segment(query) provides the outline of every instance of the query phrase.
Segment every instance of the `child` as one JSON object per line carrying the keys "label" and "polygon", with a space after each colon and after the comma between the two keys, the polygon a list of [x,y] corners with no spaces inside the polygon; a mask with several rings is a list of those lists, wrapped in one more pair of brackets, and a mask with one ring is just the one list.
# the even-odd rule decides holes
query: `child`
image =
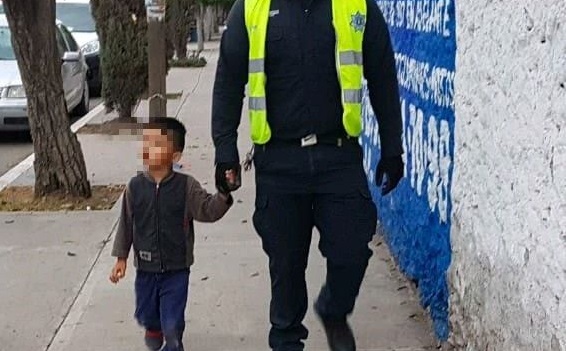
{"label": "child", "polygon": [[[131,179],[124,193],[120,220],[112,252],[117,261],[111,272],[110,281],[116,283],[125,276],[128,254],[133,244],[134,262],[137,269],[135,281],[135,292],[136,302],[135,317],[141,326],[145,327],[145,343],[150,350],[160,350],[165,340],[165,351],[183,351],[182,338],[185,326],[184,314],[187,301],[189,270],[193,262],[194,229],[192,221],[213,222],[219,220],[227,211],[234,201],[229,194],[218,193],[214,195],[208,194],[193,177],[173,171],[173,164],[180,160],[184,147],[186,130],[179,120],[168,118],[154,118],[143,128],[143,160],[145,172]],[[226,174],[227,181],[233,181],[232,174]]]}

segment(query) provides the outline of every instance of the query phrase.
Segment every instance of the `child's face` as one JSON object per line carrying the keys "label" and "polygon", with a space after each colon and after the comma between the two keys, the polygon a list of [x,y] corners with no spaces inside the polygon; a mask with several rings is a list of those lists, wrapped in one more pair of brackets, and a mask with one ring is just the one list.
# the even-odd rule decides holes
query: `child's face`
{"label": "child's face", "polygon": [[181,152],[175,151],[174,142],[172,136],[165,132],[159,129],[143,129],[143,163],[149,170],[171,167],[174,162],[178,162],[181,157]]}

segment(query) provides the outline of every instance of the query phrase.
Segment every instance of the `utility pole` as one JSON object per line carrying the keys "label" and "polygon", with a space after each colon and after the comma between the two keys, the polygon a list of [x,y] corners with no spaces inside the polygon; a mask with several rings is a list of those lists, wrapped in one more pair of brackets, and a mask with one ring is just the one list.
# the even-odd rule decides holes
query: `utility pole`
{"label": "utility pole", "polygon": [[164,17],[165,19],[165,0],[146,0],[146,4],[148,25],[148,69],[149,85],[148,89],[149,97],[149,117],[167,117],[166,80],[166,49],[165,26]]}

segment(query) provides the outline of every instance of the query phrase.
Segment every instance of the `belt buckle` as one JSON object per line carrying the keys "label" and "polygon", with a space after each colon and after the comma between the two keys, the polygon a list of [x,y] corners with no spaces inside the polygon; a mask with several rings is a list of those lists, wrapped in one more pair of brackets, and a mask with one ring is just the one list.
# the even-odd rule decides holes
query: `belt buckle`
{"label": "belt buckle", "polygon": [[317,138],[316,134],[310,134],[302,138],[301,139],[301,147],[307,147],[312,146],[317,144]]}

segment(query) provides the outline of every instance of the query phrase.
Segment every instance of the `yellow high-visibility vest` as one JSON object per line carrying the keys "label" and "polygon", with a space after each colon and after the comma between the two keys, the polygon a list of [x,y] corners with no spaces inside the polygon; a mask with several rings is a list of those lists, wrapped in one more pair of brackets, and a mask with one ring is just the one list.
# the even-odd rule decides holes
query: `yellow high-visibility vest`
{"label": "yellow high-visibility vest", "polygon": [[[343,124],[348,136],[358,137],[362,130],[362,109],[363,59],[362,50],[367,10],[366,0],[332,0],[333,24],[336,36],[336,61],[337,73],[341,89],[343,112]],[[249,74],[248,87],[251,139],[256,144],[265,144],[271,139],[271,130],[267,120],[265,59],[267,30],[270,13],[271,0],[245,0],[245,22],[248,34],[250,46],[249,53]]]}

